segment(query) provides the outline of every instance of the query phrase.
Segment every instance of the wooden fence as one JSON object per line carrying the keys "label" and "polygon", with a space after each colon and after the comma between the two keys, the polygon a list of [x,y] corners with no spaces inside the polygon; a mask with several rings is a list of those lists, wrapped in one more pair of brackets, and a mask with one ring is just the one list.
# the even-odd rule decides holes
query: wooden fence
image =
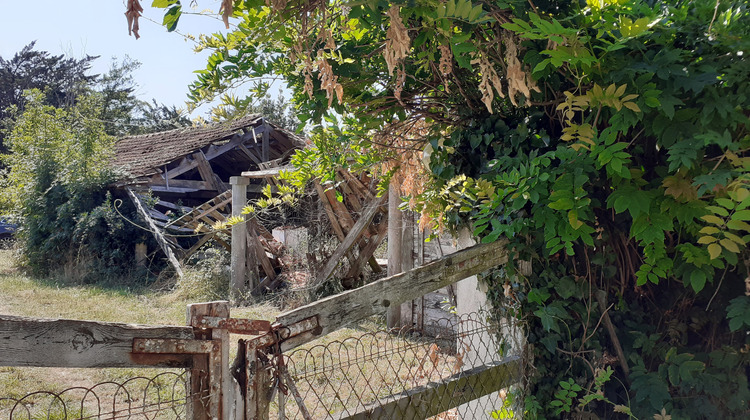
{"label": "wooden fence", "polygon": [[[282,353],[373,315],[382,313],[392,306],[407,302],[460,280],[506,263],[508,258],[504,242],[468,248],[418,268],[379,280],[359,288],[333,296],[279,315],[275,322],[231,318],[227,301],[188,305],[187,326],[150,326],[83,321],[35,319],[0,315],[0,366],[77,367],[137,367],[142,366],[184,368],[189,370],[187,419],[268,419],[271,390],[281,382],[295,394],[294,384],[284,366]],[[520,360],[512,357],[503,363],[470,369],[446,380],[410,390],[400,395],[394,395],[342,418],[424,418],[444,410],[445,401],[438,397],[446,392],[480,384],[488,394],[517,382],[520,377]],[[231,366],[229,358],[230,333],[246,335]]]}

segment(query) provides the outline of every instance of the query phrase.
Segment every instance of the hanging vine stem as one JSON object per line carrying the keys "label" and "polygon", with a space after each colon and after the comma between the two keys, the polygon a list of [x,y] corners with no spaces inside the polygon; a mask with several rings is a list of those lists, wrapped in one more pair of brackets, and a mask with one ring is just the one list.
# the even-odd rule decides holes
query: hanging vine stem
{"label": "hanging vine stem", "polygon": [[719,282],[715,291],[707,304],[706,308],[705,309],[707,312],[709,309],[711,304],[718,293],[719,290],[727,273],[729,266],[727,265],[724,270],[722,274]]}

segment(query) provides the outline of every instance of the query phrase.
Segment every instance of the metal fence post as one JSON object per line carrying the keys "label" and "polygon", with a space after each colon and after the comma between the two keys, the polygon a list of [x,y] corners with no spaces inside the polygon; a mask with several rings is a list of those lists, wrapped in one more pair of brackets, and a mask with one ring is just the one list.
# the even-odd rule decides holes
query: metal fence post
{"label": "metal fence post", "polygon": [[209,329],[196,327],[198,316],[210,317],[229,318],[230,314],[229,301],[218,301],[205,303],[191,304],[187,306],[187,323],[194,327],[195,338],[216,341],[215,349],[207,356],[203,355],[194,357],[194,365],[190,371],[187,419],[194,420],[222,420],[232,412],[232,406],[234,402],[234,390],[233,381],[229,367],[229,332],[222,329]]}
{"label": "metal fence post", "polygon": [[246,414],[246,420],[269,420],[269,407],[271,400],[271,395],[268,395],[272,390],[270,367],[270,360],[262,349],[254,348],[250,340],[246,344],[246,372],[247,382],[245,406]]}

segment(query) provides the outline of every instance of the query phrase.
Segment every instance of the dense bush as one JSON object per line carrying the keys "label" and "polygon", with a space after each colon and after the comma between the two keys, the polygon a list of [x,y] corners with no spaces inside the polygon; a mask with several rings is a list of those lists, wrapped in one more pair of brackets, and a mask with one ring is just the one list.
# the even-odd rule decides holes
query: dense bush
{"label": "dense bush", "polygon": [[112,196],[107,190],[108,186],[116,177],[110,168],[109,161],[114,138],[105,134],[100,121],[91,117],[97,108],[96,95],[79,98],[77,106],[64,109],[46,105],[40,91],[29,91],[24,112],[17,117],[14,127],[6,140],[11,152],[2,159],[9,168],[2,194],[3,205],[17,214],[21,221],[21,228],[18,234],[26,264],[37,273],[61,275],[76,281],[93,281],[104,282],[135,274],[134,244],[148,239],[150,235],[127,222],[117,212],[133,218],[134,208],[115,209]]}

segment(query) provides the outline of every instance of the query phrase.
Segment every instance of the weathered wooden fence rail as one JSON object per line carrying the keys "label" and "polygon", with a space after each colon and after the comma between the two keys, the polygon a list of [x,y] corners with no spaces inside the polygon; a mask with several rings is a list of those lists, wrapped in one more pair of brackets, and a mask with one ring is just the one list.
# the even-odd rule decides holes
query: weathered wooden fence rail
{"label": "weathered wooden fence rail", "polygon": [[153,367],[189,369],[186,406],[188,419],[216,419],[231,418],[223,414],[231,411],[231,391],[229,369],[229,337],[227,332],[202,328],[200,321],[207,316],[229,318],[229,302],[211,302],[188,306],[188,326],[156,326],[61,319],[43,319],[0,315],[0,366],[35,367],[94,368],[115,367]]}
{"label": "weathered wooden fence rail", "polygon": [[[375,314],[383,313],[388,307],[406,302],[465,278],[506,263],[508,258],[504,242],[498,242],[465,249],[429,264],[299,308],[279,315],[275,322],[231,318],[228,301],[189,305],[187,326],[152,326],[67,320],[46,320],[0,315],[0,366],[81,367],[127,367],[150,366],[190,369],[189,394],[196,396],[188,402],[188,419],[267,419],[272,388],[284,382],[294,391],[294,384],[284,366],[281,353]],[[482,392],[490,393],[516,382],[520,376],[518,359],[510,359],[497,365],[466,370],[457,376],[381,400],[376,407],[361,407],[352,418],[423,418],[445,410],[439,396],[462,388],[482,386]],[[241,343],[231,369],[229,359],[230,333],[248,335]]]}

